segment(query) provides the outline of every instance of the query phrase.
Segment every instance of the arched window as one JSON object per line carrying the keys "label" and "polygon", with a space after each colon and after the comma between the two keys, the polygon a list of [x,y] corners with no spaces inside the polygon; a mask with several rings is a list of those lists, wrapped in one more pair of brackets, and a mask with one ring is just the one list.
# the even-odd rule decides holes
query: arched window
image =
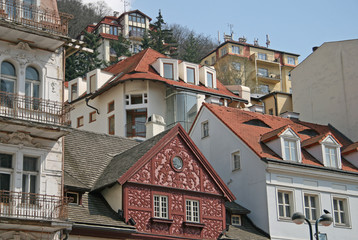
{"label": "arched window", "polygon": [[15,89],[16,78],[16,74],[15,67],[9,62],[5,61],[1,63],[1,72],[0,77],[1,81],[0,84],[0,88],[1,92],[5,92],[5,93],[1,93],[1,98],[0,98],[2,107],[3,106],[12,107],[13,103],[13,95],[9,94],[5,94],[8,93],[14,93]]}
{"label": "arched window", "polygon": [[[25,85],[25,96],[32,100],[33,104],[33,106],[32,104],[33,109],[37,110],[39,105],[40,89],[40,79],[38,71],[34,68],[32,67],[28,67],[27,66],[26,71],[25,80],[26,78]],[[30,108],[30,104],[26,104],[26,108]]]}

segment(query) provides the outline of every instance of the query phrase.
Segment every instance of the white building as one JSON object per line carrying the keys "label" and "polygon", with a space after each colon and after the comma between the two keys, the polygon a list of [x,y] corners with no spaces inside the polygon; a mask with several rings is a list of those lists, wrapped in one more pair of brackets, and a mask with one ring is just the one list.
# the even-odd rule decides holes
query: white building
{"label": "white building", "polygon": [[86,78],[77,78],[68,82],[68,100],[72,107],[71,118],[72,127],[95,132],[121,136],[143,138],[152,136],[168,127],[180,122],[185,129],[189,129],[202,103],[207,102],[236,106],[243,105],[247,101],[232,93],[216,80],[216,71],[212,68],[170,58],[149,48],[135,55],[104,69],[96,69],[86,74]]}
{"label": "white building", "polygon": [[353,140],[358,142],[358,109],[357,111],[358,96],[357,92],[358,86],[358,71],[357,73],[358,62],[356,61],[358,52],[358,39],[324,43],[303,61],[291,72],[293,93],[293,110],[300,113],[302,120],[324,124],[332,124],[340,131]]}
{"label": "white building", "polygon": [[330,126],[314,124],[293,119],[279,117],[211,104],[204,104],[199,112],[190,132],[190,136],[237,198],[237,202],[252,211],[248,215],[257,226],[267,232],[273,240],[292,239],[309,239],[309,233],[308,224],[296,225],[291,221],[292,213],[301,211],[313,224],[318,217],[322,215],[325,208],[332,214],[334,221],[332,225],[328,227],[319,226],[319,232],[327,234],[328,239],[355,239],[358,235],[358,162],[357,143],[354,143]]}
{"label": "white building", "polygon": [[62,137],[68,130],[64,127],[67,114],[62,104],[63,98],[62,93],[64,52],[62,47],[68,39],[66,35],[68,18],[58,13],[56,0],[33,1],[33,4],[4,0],[0,4],[0,131],[0,239],[59,239],[63,237],[66,230],[71,228],[71,224],[67,220],[67,202],[63,195],[63,184],[62,172],[63,168]]}

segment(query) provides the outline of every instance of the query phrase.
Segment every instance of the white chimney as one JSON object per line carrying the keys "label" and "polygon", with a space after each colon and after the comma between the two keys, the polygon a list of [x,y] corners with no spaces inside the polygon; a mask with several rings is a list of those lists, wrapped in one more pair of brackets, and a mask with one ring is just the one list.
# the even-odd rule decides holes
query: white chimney
{"label": "white chimney", "polygon": [[264,106],[255,104],[253,105],[249,107],[248,107],[250,111],[254,112],[263,113],[264,113]]}
{"label": "white chimney", "polygon": [[146,124],[146,138],[148,139],[164,131],[165,129],[166,123],[165,125],[164,119],[162,116],[155,114],[154,114],[149,117],[148,118]]}
{"label": "white chimney", "polygon": [[280,117],[284,118],[299,119],[299,116],[300,114],[296,112],[287,112],[289,111],[282,113],[281,112]]}

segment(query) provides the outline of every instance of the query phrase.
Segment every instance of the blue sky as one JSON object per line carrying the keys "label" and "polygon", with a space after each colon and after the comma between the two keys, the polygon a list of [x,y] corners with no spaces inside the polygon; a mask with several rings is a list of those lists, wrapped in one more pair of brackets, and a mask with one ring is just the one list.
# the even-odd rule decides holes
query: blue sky
{"label": "blue sky", "polygon": [[[160,8],[164,19],[168,24],[177,23],[192,29],[196,32],[211,36],[214,40],[218,38],[218,30],[222,41],[223,32],[230,33],[229,23],[233,25],[234,37],[235,40],[242,36],[246,37],[249,43],[253,43],[254,38],[258,38],[260,45],[265,46],[266,39],[266,34],[269,34],[271,43],[270,48],[288,52],[296,53],[301,55],[300,62],[312,52],[312,46],[320,46],[323,42],[353,39],[358,38],[358,0],[270,0],[243,1],[239,0],[131,0],[127,0],[130,4],[127,9],[138,9],[152,18],[152,22],[154,22]],[[111,8],[117,10],[122,9],[123,4],[121,0],[106,0]],[[111,1],[115,1],[114,5]]]}

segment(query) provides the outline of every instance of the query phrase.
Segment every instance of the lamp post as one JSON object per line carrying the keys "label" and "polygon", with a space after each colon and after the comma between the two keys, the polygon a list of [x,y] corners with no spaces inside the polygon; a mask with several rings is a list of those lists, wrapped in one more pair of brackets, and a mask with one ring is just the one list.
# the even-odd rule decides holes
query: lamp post
{"label": "lamp post", "polygon": [[[316,220],[315,225],[315,232],[316,232],[314,236],[315,236],[316,240],[320,240],[319,239],[318,233],[319,234],[318,228],[318,224],[320,223],[324,226],[330,226],[333,221],[332,217],[328,214],[323,214],[320,218]],[[299,212],[297,212],[293,214],[291,218],[293,222],[297,224],[301,224],[305,221],[308,223],[310,232],[310,240],[313,240],[312,231],[312,225],[308,219],[301,213]]]}

